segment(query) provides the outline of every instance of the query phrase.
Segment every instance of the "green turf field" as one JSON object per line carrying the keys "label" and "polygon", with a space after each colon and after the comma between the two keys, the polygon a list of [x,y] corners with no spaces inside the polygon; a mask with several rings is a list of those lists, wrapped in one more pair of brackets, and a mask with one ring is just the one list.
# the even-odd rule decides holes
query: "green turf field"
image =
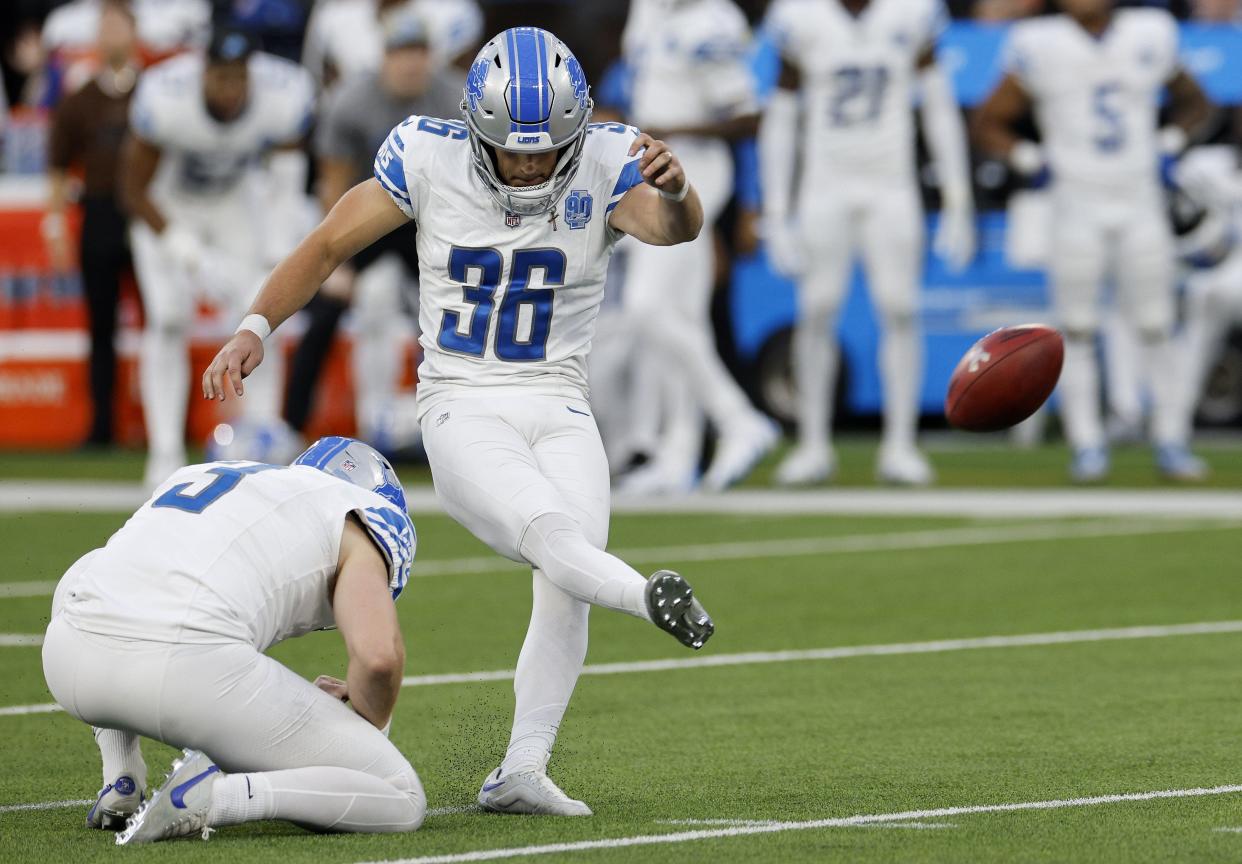
{"label": "green turf field", "polygon": [[[91,798],[99,784],[98,757],[87,728],[63,714],[0,715],[0,859],[7,861],[244,861],[327,864],[396,860],[493,860],[479,852],[538,846],[516,860],[547,861],[1238,861],[1242,831],[1242,792],[1217,789],[1242,783],[1242,593],[1238,579],[1242,532],[1229,523],[1099,520],[1043,521],[1046,540],[1014,540],[1029,521],[737,514],[617,516],[613,523],[612,548],[697,547],[666,562],[688,575],[719,625],[715,639],[696,655],[645,623],[595,610],[589,664],[632,664],[583,676],[561,733],[550,774],[597,813],[585,820],[483,815],[470,809],[477,788],[503,752],[512,706],[509,680],[429,685],[414,677],[399,701],[392,737],[422,774],[434,814],[417,834],[393,837],[318,836],[279,822],[220,830],[210,840],[119,851],[105,835],[82,828],[85,805],[14,811],[11,806]],[[428,573],[413,580],[398,606],[408,640],[408,676],[512,669],[530,605],[528,578],[508,564],[448,575],[446,562],[490,553],[445,517],[419,516],[420,562]],[[34,634],[46,625],[50,596],[5,596],[4,584],[55,579],[76,556],[104,540],[127,514],[1,514],[0,634]],[[1057,451],[1005,457],[987,450],[938,453],[935,460],[960,486],[976,475],[1004,487],[1063,468]],[[0,647],[0,708],[47,703],[36,647]],[[888,534],[890,549],[746,558],[741,543]],[[304,675],[344,673],[340,637],[328,632],[281,645],[272,653]],[[1242,451],[1205,450],[1219,476],[1242,477]],[[1118,485],[1150,484],[1145,452],[1122,464]],[[173,751],[143,742],[152,779],[161,776]],[[1093,804],[1072,799],[1164,791],[1176,796]],[[724,662],[656,670],[643,663],[664,658]],[[859,483],[870,470],[869,448],[853,448]]]}

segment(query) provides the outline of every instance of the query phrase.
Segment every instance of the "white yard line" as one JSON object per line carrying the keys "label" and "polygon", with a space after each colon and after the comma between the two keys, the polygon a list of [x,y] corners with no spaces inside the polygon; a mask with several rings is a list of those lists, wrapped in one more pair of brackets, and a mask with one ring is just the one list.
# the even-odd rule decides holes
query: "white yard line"
{"label": "white yard line", "polygon": [[469,852],[370,862],[365,864],[455,864],[597,850],[686,843],[695,841],[787,832],[901,823],[924,819],[981,814],[1062,809],[1167,799],[1202,797],[1242,792],[1242,785],[1222,785],[1217,787],[1166,790],[1038,801],[960,806],[802,821],[747,824],[664,834],[639,835],[595,840],[491,849]]}
{"label": "white yard line", "polygon": [[[624,674],[807,661],[830,661],[864,657],[911,655],[1003,648],[1028,647],[1189,636],[1242,633],[1242,620],[1053,632],[913,642],[847,646],[819,649],[719,654],[684,658],[585,665],[582,672],[584,676]],[[409,676],[403,679],[402,687],[417,687],[513,680],[514,669]],[[54,702],[37,704],[0,707],[0,717],[57,712],[61,710]]]}
{"label": "white yard line", "polygon": [[0,583],[0,599],[42,596],[51,596],[54,592],[57,580],[39,580],[7,583]]}
{"label": "white yard line", "polygon": [[[1003,518],[1135,516],[1222,519],[1242,519],[1242,494],[1227,490],[1194,490],[1159,488],[1119,490],[1099,489],[928,489],[840,488],[817,490],[786,491],[758,489],[667,498],[634,499],[619,497],[613,501],[613,513],[833,514]],[[31,480],[27,481],[0,481],[0,512],[119,512],[135,510],[147,498],[140,484],[110,481]],[[406,489],[407,503],[414,514],[442,514],[431,486],[413,484]]]}
{"label": "white yard line", "polygon": [[78,799],[74,800],[0,805],[0,813],[30,811],[37,811],[59,809],[63,809],[80,806],[88,806],[94,803],[94,799]]}
{"label": "white yard line", "polygon": [[0,633],[0,647],[37,647],[43,644],[43,634],[22,634]]}
{"label": "white yard line", "polygon": [[[1091,539],[1229,530],[1238,530],[1234,522],[1151,520],[1138,522],[1058,522],[1005,526],[986,526],[817,537],[710,543],[611,550],[615,555],[633,564],[658,564],[796,557],[839,554],[923,550],[927,549],[1084,539]],[[416,578],[517,572],[525,567],[496,555],[416,561],[411,573]],[[49,596],[55,591],[56,580],[0,584],[0,599],[16,597]]]}

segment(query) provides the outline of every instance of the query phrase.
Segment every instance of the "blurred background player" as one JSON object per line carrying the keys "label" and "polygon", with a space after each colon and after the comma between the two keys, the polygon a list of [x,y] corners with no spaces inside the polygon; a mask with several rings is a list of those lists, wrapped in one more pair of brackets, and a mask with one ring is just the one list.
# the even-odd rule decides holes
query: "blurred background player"
{"label": "blurred background player", "polygon": [[710,318],[710,299],[715,280],[715,237],[712,226],[732,195],[734,165],[729,142],[754,135],[758,127],[758,105],[747,53],[750,36],[745,16],[731,0],[634,0],[622,39],[624,59],[632,75],[631,123],[675,148],[703,203],[706,227],[693,242],[667,247],[628,243],[622,304],[636,343],[631,358],[636,381],[629,409],[640,438],[655,438],[648,430],[661,429],[651,460],[622,479],[619,490],[636,495],[686,491],[697,484],[705,412],[718,435],[714,458],[702,480],[705,489],[721,490],[741,479],[777,442],[777,427],[753,407],[717,354]]}
{"label": "blurred background player", "polygon": [[[798,281],[799,312],[794,337],[794,376],[798,392],[798,443],[777,470],[777,482],[793,486],[830,479],[835,469],[830,412],[837,373],[838,350],[835,329],[856,254],[860,254],[883,335],[880,353],[884,426],[876,468],[880,481],[920,486],[933,481],[932,469],[916,445],[923,348],[919,317],[924,225],[916,174],[912,108],[917,94],[924,134],[938,173],[943,208],[934,246],[937,254],[959,269],[974,259],[974,215],[965,132],[950,82],[936,61],[936,41],[948,21],[940,0],[776,0],[767,19],[781,52],[781,78],[765,112],[760,137],[765,237],[773,267]],[[793,192],[796,160],[800,166],[796,196]]]}
{"label": "blurred background player", "polygon": [[317,0],[307,27],[301,60],[327,88],[354,75],[378,71],[384,49],[384,21],[390,14],[413,13],[418,15],[427,28],[433,64],[438,68],[452,65],[464,72],[482,40],[484,19],[482,11],[475,0]]}
{"label": "blurred background player", "polygon": [[[412,405],[403,413],[394,399],[401,377],[402,337],[417,285],[416,225],[411,222],[366,249],[334,274],[330,289],[322,290],[309,307],[310,322],[293,358],[284,414],[293,429],[302,432],[310,416],[314,388],[342,314],[352,303],[355,338],[352,347],[355,417],[361,435],[383,449],[410,445],[419,428]],[[374,157],[394,125],[409,116],[458,117],[464,76],[452,68],[433,64],[429,31],[419,12],[400,8],[384,18],[384,57],[377,72],[362,72],[341,80],[326,99],[313,139],[318,169],[318,196],[325,215],[347,190],[371,175]]]}
{"label": "blurred background player", "polygon": [[[1052,226],[1049,273],[1054,308],[1067,340],[1059,394],[1066,435],[1073,452],[1070,474],[1078,482],[1099,482],[1109,473],[1109,456],[1099,401],[1100,379],[1095,345],[1105,280],[1112,276],[1117,304],[1142,336],[1142,363],[1152,400],[1151,431],[1158,471],[1170,479],[1193,480],[1204,476],[1207,467],[1187,449],[1191,430],[1181,406],[1179,362],[1172,336],[1175,317],[1174,250],[1162,180],[1162,165],[1177,157],[1212,116],[1206,96],[1178,60],[1178,28],[1169,13],[1154,9],[1115,9],[1112,0],[1063,0],[1064,14],[1017,23],[1009,38],[1006,75],[975,117],[977,145],[1004,159],[1020,174],[1031,178],[1048,171],[1052,186]],[[1019,138],[1012,129],[1017,120],[1033,109],[1043,144]],[[1168,91],[1170,124],[1158,127],[1161,94]]]}
{"label": "blurred background player", "polygon": [[[243,311],[258,289],[268,264],[271,229],[299,222],[304,177],[265,177],[259,163],[276,146],[297,144],[308,131],[314,106],[314,83],[304,68],[254,50],[248,35],[223,29],[214,35],[206,53],[180,56],[151,69],[140,81],[131,108],[131,133],[125,148],[121,193],[131,218],[131,244],[146,316],[140,360],[140,381],[149,448],[144,481],[151,489],[185,462],[185,418],[189,382],[188,333],[198,299],[209,298],[232,313]],[[244,409],[246,417],[260,424],[275,424],[279,417],[281,363],[265,369]]]}
{"label": "blurred background player", "polygon": [[[54,113],[49,145],[49,198],[42,228],[52,266],[58,274],[72,271],[77,257],[85,290],[90,330],[90,392],[93,410],[87,444],[108,445],[113,441],[113,404],[116,364],[115,335],[121,276],[131,266],[125,220],[116,196],[121,145],[128,125],[128,106],[137,78],[135,17],[127,0],[103,0],[98,9],[96,50],[103,64],[89,81],[59,103]],[[70,170],[82,166],[81,205],[83,216],[77,256],[71,251],[66,212],[70,199]]]}
{"label": "blurred background player", "polygon": [[[180,469],[107,542],[74,562],[57,586],[43,652],[44,676],[53,695],[72,716],[93,726],[103,765],[104,787],[87,817],[88,827],[118,830],[120,844],[149,842],[262,819],[284,819],[327,831],[414,831],[422,822],[427,802],[418,775],[387,737],[404,669],[404,645],[394,605],[409,579],[417,541],[400,481],[381,454],[357,439],[324,438],[300,455],[291,466],[236,462],[195,465]],[[345,680],[322,676],[313,684],[263,653],[277,642],[325,629],[339,629],[349,657]],[[202,752],[187,753],[149,802],[138,808],[147,775],[139,735]]]}

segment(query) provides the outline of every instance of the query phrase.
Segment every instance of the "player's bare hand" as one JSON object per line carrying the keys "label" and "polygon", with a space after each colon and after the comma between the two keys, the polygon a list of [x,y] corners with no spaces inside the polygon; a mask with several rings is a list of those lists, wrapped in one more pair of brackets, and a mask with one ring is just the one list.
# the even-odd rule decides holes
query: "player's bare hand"
{"label": "player's bare hand", "polygon": [[648,184],[669,194],[678,194],[687,181],[685,174],[680,162],[665,142],[656,139],[646,133],[640,133],[635,139],[628,154],[632,157],[645,147],[639,162],[639,168],[641,175]]}
{"label": "player's bare hand", "polygon": [[263,342],[257,334],[249,330],[240,330],[221,349],[203,374],[202,385],[204,398],[224,401],[226,387],[230,387],[238,398],[244,394],[242,379],[252,373],[264,359]]}
{"label": "player's bare hand", "polygon": [[315,686],[334,698],[338,699],[343,702],[349,702],[348,688],[346,682],[331,676],[325,675],[321,675],[314,681]]}

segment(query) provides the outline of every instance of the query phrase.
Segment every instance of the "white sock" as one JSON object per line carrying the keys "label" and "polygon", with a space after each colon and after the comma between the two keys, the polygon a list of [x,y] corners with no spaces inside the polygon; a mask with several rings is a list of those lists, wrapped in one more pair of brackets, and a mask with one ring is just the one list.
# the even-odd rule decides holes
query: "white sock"
{"label": "white sock", "polygon": [[533,571],[533,596],[531,620],[518,662],[514,681],[515,703],[514,723],[507,752],[501,766],[501,774],[527,770],[544,771],[556,739],[560,724],[584,662],[587,650],[589,605],[572,597],[555,586],[539,569]]}
{"label": "white sock", "polygon": [[793,371],[798,400],[798,439],[800,447],[821,448],[829,445],[832,414],[833,386],[836,380],[838,357],[838,347],[834,332],[835,314],[809,311],[800,317],[795,327],[793,339]]}
{"label": "white sock", "polygon": [[141,346],[140,383],[146,430],[151,452],[163,458],[185,460],[185,424],[190,372],[186,333],[181,328],[148,326],[143,335]]}
{"label": "white sock", "polygon": [[563,591],[579,600],[630,614],[650,621],[645,602],[646,579],[622,560],[593,546],[573,519],[561,513],[548,513],[536,518],[524,533],[520,546],[522,554],[536,567],[540,568],[550,581]]}
{"label": "white sock", "polygon": [[215,781],[212,791],[212,807],[209,822],[213,828],[266,819],[280,819],[319,829],[345,832],[378,833],[410,831],[420,826],[425,815],[426,797],[416,777],[402,781],[412,788],[402,789],[387,780],[357,770],[332,766],[317,766],[268,772],[226,775]]}
{"label": "white sock", "polygon": [[1164,335],[1149,342],[1144,342],[1141,349],[1149,388],[1152,395],[1151,438],[1156,445],[1184,446],[1189,442],[1191,426],[1191,413],[1187,410],[1186,395],[1183,391],[1185,380],[1183,361],[1172,339]]}
{"label": "white sock", "polygon": [[139,737],[135,734],[113,729],[94,727],[93,731],[95,740],[100,751],[102,762],[103,785],[108,785],[123,775],[133,777],[139,790],[145,789],[147,777],[147,769],[140,750]]}
{"label": "white sock", "polygon": [[884,326],[880,356],[883,382],[883,401],[884,423],[882,447],[887,448],[913,448],[916,442],[920,391],[922,383],[922,346],[921,330],[910,316],[892,316],[887,319]]}
{"label": "white sock", "polygon": [[1071,335],[1065,341],[1063,369],[1059,384],[1061,407],[1067,439],[1073,449],[1099,447],[1104,445],[1104,434],[1100,415],[1099,398],[1099,377],[1094,340],[1091,336]]}

